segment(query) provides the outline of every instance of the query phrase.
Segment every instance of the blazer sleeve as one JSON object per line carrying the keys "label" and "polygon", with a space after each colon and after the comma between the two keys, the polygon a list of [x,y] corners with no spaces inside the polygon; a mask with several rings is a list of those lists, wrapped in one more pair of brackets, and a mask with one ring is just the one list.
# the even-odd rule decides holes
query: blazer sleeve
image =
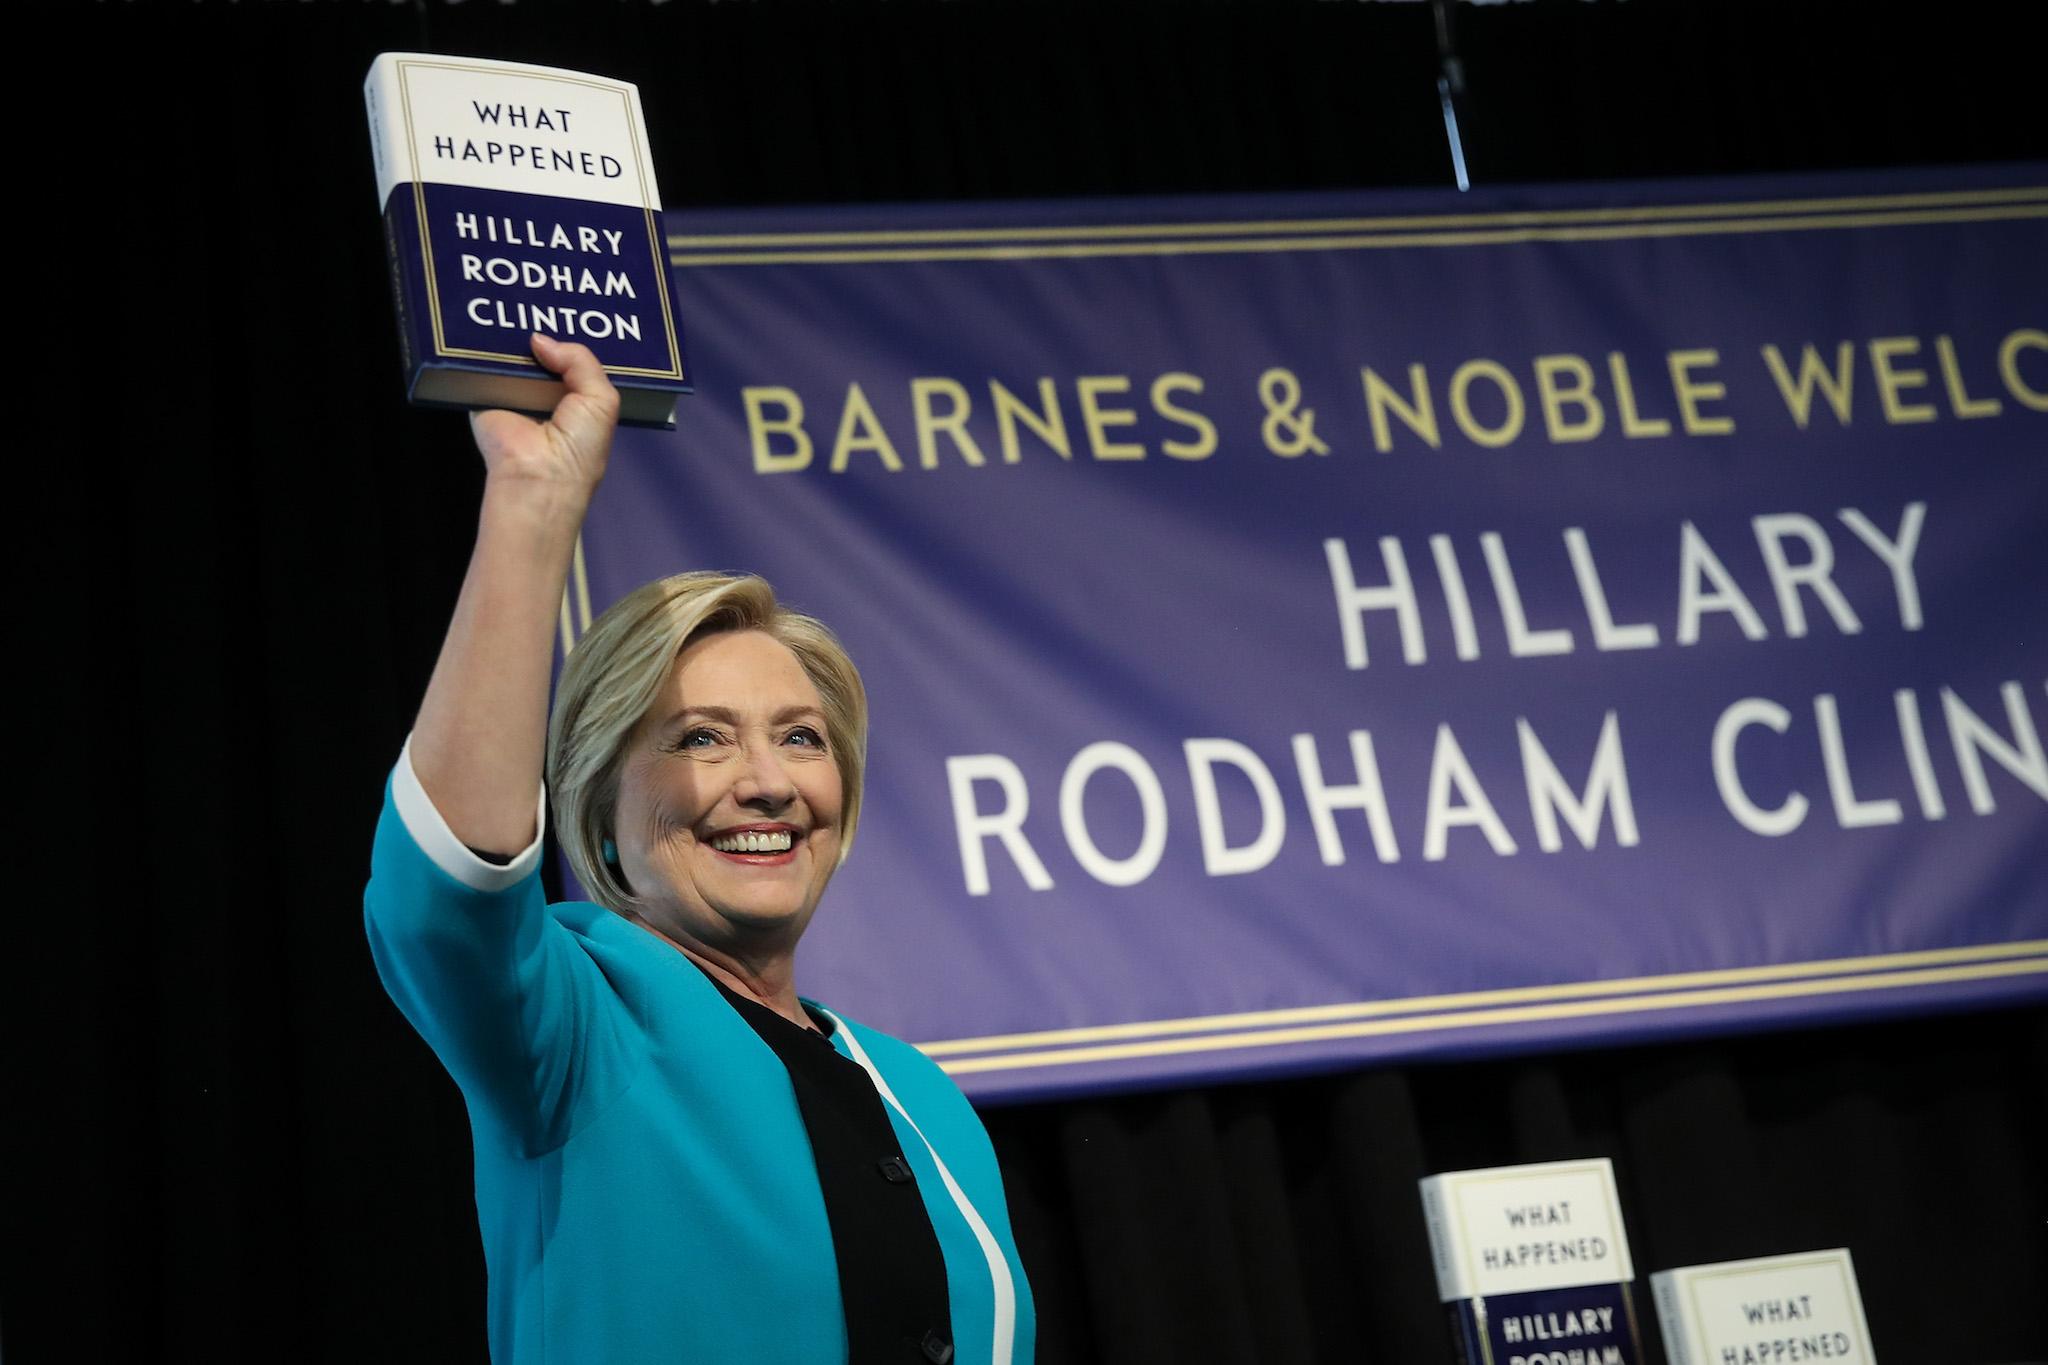
{"label": "blazer sleeve", "polygon": [[373,960],[387,992],[458,1083],[480,1134],[488,1129],[529,1156],[557,1148],[623,1084],[620,1048],[622,1006],[580,939],[550,914],[539,879],[540,839],[505,867],[487,862],[462,848],[428,800],[411,769],[408,745],[392,775],[375,835],[365,902],[365,923]]}

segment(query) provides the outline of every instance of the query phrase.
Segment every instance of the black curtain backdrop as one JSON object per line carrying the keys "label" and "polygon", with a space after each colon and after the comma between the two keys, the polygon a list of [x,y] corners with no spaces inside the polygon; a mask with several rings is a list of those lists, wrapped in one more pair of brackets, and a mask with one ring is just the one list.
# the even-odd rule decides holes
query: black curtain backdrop
{"label": "black curtain backdrop", "polygon": [[[17,166],[15,392],[8,406],[18,595],[15,797],[26,811],[4,991],[8,1064],[1,1339],[8,1361],[482,1361],[484,1280],[460,1097],[377,987],[360,928],[360,890],[380,788],[424,685],[466,558],[482,476],[460,418],[403,408],[359,83],[376,51],[420,48],[604,70],[642,84],[665,195],[672,206],[1448,184],[1430,7],[1321,0],[867,0],[554,6],[472,2],[19,6],[7,148]],[[1615,1159],[1638,1268],[1848,1244],[1853,1249],[1877,1346],[1888,1362],[2048,1358],[2043,1011],[2003,1011],[1650,1047],[1351,1072],[1267,1085],[1171,1091],[989,1112],[1040,1314],[1041,1361],[1447,1361],[1414,1182],[1434,1170],[1595,1154]],[[2048,157],[2030,5],[1544,1],[1457,9],[1471,171],[1479,183],[1801,170]],[[2013,585],[2016,612],[2038,612],[2040,585]]]}

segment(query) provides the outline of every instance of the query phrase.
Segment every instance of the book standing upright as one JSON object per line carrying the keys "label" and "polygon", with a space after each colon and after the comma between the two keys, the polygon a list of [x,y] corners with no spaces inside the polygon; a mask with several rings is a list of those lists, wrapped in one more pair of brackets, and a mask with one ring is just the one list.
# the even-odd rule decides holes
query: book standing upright
{"label": "book standing upright", "polygon": [[1444,1173],[1420,1182],[1441,1300],[1446,1306],[1454,1339],[1464,1365],[1639,1365],[1643,1358],[1631,1289],[1633,1274],[1611,1163],[1604,1158]]}

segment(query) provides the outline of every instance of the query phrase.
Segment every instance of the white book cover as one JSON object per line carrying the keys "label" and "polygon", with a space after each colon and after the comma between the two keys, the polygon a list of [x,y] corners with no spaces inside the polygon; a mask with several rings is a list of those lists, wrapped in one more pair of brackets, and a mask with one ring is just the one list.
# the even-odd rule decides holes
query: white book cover
{"label": "white book cover", "polygon": [[1795,1360],[1826,1360],[1832,1365],[1874,1365],[1875,1360],[1849,1250],[1841,1248],[1665,1270],[1652,1275],[1652,1288],[1671,1365],[1772,1365]]}
{"label": "white book cover", "polygon": [[661,205],[642,119],[638,88],[632,83],[560,68],[425,53],[389,52],[377,56],[365,81],[381,208],[395,186],[412,183],[435,183],[602,202],[658,211]]}
{"label": "white book cover", "polygon": [[1601,1158],[1443,1173],[1420,1183],[1434,1255],[1440,1299],[1444,1302],[1581,1285],[1629,1282],[1633,1273],[1611,1161]]}

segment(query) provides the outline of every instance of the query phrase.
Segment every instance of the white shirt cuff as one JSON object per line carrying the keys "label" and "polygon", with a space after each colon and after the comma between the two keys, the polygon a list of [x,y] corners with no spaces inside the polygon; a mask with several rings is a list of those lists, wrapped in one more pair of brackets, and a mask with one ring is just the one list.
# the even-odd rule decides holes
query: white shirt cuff
{"label": "white shirt cuff", "polygon": [[518,884],[538,870],[544,839],[545,803],[544,790],[537,798],[535,839],[509,863],[501,865],[480,858],[453,834],[419,781],[410,758],[409,734],[392,774],[393,799],[398,815],[417,846],[444,872],[467,887],[482,892],[501,892]]}

